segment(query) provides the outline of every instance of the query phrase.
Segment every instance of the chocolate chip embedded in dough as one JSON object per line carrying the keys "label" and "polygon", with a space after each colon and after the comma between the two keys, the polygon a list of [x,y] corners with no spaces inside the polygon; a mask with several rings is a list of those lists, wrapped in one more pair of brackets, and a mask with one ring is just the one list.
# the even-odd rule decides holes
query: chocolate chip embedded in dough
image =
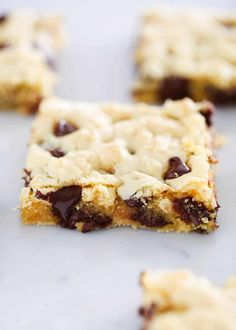
{"label": "chocolate chip embedded in dough", "polygon": [[77,220],[76,214],[76,210],[75,206],[80,202],[82,194],[82,189],[80,186],[74,185],[70,186],[64,187],[56,191],[49,194],[49,202],[51,202],[52,206],[52,211],[54,215],[56,215],[59,219],[59,224],[64,227],[66,228],[75,229]]}
{"label": "chocolate chip embedded in dough", "polygon": [[186,77],[174,76],[168,76],[162,80],[161,84],[158,90],[159,97],[161,101],[166,101],[164,100],[171,98],[169,99],[176,100],[181,99],[185,97],[190,96],[189,87],[189,79],[185,78]]}
{"label": "chocolate chip embedded in dough", "polygon": [[139,310],[139,315],[143,317],[147,320],[151,320],[155,314],[157,309],[157,307],[155,303],[153,303],[148,307],[141,307]]}
{"label": "chocolate chip embedded in dough", "polygon": [[210,221],[211,219],[211,212],[205,207],[203,203],[195,201],[192,197],[186,197],[184,198],[176,198],[173,202],[173,207],[174,211],[178,213],[180,216],[181,220],[188,224],[192,224],[196,226],[200,225],[203,222],[207,220]]}
{"label": "chocolate chip embedded in dough", "polygon": [[167,171],[164,176],[164,178],[165,180],[174,179],[179,177],[190,172],[191,171],[189,167],[187,166],[183,160],[178,157],[171,157],[169,160],[169,167]]}
{"label": "chocolate chip embedded in dough", "polygon": [[54,149],[50,149],[48,150],[53,157],[60,158],[64,156],[65,154],[65,152],[58,148]]}
{"label": "chocolate chip embedded in dough", "polygon": [[58,122],[57,122],[54,128],[54,134],[58,137],[64,136],[73,132],[77,130],[79,128],[72,123],[66,120],[62,119]]}

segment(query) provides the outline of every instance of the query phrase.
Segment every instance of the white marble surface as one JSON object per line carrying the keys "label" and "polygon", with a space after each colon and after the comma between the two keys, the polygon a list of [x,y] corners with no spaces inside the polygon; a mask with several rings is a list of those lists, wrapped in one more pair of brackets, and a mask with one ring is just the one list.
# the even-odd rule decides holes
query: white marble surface
{"label": "white marble surface", "polygon": [[[0,113],[0,212],[0,329],[35,330],[47,329],[52,330],[96,330],[140,329],[140,321],[136,312],[142,298],[138,283],[139,273],[145,269],[167,269],[187,267],[200,274],[208,276],[217,283],[222,283],[229,274],[236,272],[236,245],[235,241],[236,223],[235,219],[236,209],[236,109],[223,109],[217,112],[216,121],[218,129],[229,136],[229,143],[218,153],[221,162],[217,169],[217,177],[220,203],[222,207],[219,213],[220,229],[211,235],[160,234],[150,231],[125,229],[105,230],[84,235],[77,232],[57,228],[37,227],[26,227],[21,224],[18,212],[14,209],[18,203],[18,195],[22,183],[20,178],[26,155],[26,146],[32,119],[13,114]],[[128,89],[134,77],[134,71],[132,65],[132,50],[134,45],[137,19],[143,9],[153,7],[156,1],[121,0],[117,1],[102,0],[72,1],[31,1],[24,1],[25,6],[31,6],[44,10],[52,10],[63,11],[66,17],[70,38],[68,48],[63,51],[59,60],[61,79],[57,94],[72,99],[95,100],[128,100]],[[8,0],[8,8],[15,8],[20,1]],[[234,0],[226,3],[233,6]],[[198,1],[201,5],[206,1]],[[4,9],[2,1],[0,9]],[[217,1],[208,3],[217,4]]]}

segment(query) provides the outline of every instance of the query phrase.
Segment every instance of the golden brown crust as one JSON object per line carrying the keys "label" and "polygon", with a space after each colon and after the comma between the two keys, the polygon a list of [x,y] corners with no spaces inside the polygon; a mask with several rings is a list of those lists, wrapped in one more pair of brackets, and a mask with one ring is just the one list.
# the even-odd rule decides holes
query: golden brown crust
{"label": "golden brown crust", "polygon": [[[208,222],[207,227],[203,224],[196,229],[192,224],[188,224],[180,220],[179,215],[174,212],[170,214],[165,214],[166,219],[171,223],[165,226],[161,227],[152,227],[142,224],[138,221],[133,220],[132,217],[134,213],[134,210],[126,205],[125,202],[119,199],[115,202],[115,208],[113,214],[109,213],[109,210],[104,210],[104,213],[112,217],[112,223],[108,227],[108,228],[120,226],[129,226],[135,229],[141,228],[146,229],[150,229],[155,230],[161,232],[168,232],[172,231],[183,232],[188,232],[194,230],[198,231],[209,232],[213,231],[216,227],[215,221]],[[58,217],[53,214],[51,205],[49,202],[38,199],[31,197],[30,203],[28,199],[28,206],[21,208],[21,214],[22,220],[24,224],[35,225],[33,224],[42,225],[58,225],[59,221]],[[80,232],[83,228],[83,223],[78,221],[76,227]],[[155,212],[158,212],[158,209],[155,209]]]}
{"label": "golden brown crust", "polygon": [[5,84],[0,86],[0,109],[15,110],[23,114],[34,114],[38,110],[40,103],[43,98],[42,91],[36,86],[32,86],[25,84],[20,84],[14,86]]}

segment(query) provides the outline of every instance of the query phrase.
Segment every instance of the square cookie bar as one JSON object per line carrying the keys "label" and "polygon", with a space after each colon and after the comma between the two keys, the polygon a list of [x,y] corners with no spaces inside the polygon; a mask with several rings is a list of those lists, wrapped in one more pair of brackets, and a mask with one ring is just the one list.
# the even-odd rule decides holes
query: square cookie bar
{"label": "square cookie bar", "polygon": [[80,230],[85,232],[104,227],[127,226],[149,228],[160,231],[172,231],[187,232],[191,231],[210,232],[216,228],[217,205],[211,165],[214,161],[212,150],[211,119],[213,108],[208,102],[195,103],[188,99],[174,102],[170,100],[161,107],[136,104],[125,105],[113,103],[94,104],[70,102],[53,98],[44,101],[34,122],[25,171],[25,185],[21,194],[21,209],[23,222],[27,224],[57,224],[63,227]]}
{"label": "square cookie bar", "polygon": [[0,14],[0,108],[7,109],[16,109],[21,112],[28,113],[33,113],[37,111],[40,101],[45,97],[52,93],[56,80],[55,70],[54,69],[55,61],[54,57],[56,52],[62,47],[64,37],[62,26],[61,17],[57,16],[43,16],[30,11],[17,11],[12,13]]}
{"label": "square cookie bar", "polygon": [[207,279],[193,275],[190,271],[171,271],[159,273],[151,272],[146,272],[141,275],[141,283],[144,293],[144,300],[139,312],[144,319],[143,330],[217,330],[234,330],[236,322],[236,277],[231,277],[223,288],[212,285]]}
{"label": "square cookie bar", "polygon": [[135,59],[137,66],[138,78],[133,89],[133,96],[138,101],[143,101],[149,103],[159,103],[169,98],[174,100],[189,97],[196,101],[207,99],[216,103],[223,103],[236,102],[236,16],[224,16],[209,14],[199,11],[181,11],[168,9],[150,12],[143,19],[141,31],[138,41],[135,55]]}

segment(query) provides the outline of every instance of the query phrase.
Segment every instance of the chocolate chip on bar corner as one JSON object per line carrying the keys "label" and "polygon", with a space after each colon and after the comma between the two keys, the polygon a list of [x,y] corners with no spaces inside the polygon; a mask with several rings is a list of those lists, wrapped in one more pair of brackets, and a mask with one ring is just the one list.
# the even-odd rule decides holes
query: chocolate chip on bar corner
{"label": "chocolate chip on bar corner", "polygon": [[159,9],[151,11],[144,15],[138,39],[137,47],[135,53],[135,59],[137,70],[137,79],[134,84],[132,93],[135,100],[148,103],[160,103],[168,99],[178,100],[185,97],[189,97],[196,101],[209,100],[218,104],[236,103],[236,16],[226,12],[225,14],[208,12],[204,9],[198,11],[194,10]]}
{"label": "chocolate chip on bar corner", "polygon": [[170,231],[187,232],[194,231],[203,233],[212,231],[218,227],[216,220],[218,206],[216,198],[211,159],[213,156],[212,129],[209,127],[212,123],[213,108],[209,102],[195,103],[189,99],[178,101],[169,101],[159,108],[143,104],[89,103],[71,102],[55,98],[42,101],[38,115],[34,122],[25,169],[25,185],[21,193],[21,210],[23,222],[27,224],[54,224],[66,228],[87,232],[97,229],[124,226],[149,229],[166,232]]}

